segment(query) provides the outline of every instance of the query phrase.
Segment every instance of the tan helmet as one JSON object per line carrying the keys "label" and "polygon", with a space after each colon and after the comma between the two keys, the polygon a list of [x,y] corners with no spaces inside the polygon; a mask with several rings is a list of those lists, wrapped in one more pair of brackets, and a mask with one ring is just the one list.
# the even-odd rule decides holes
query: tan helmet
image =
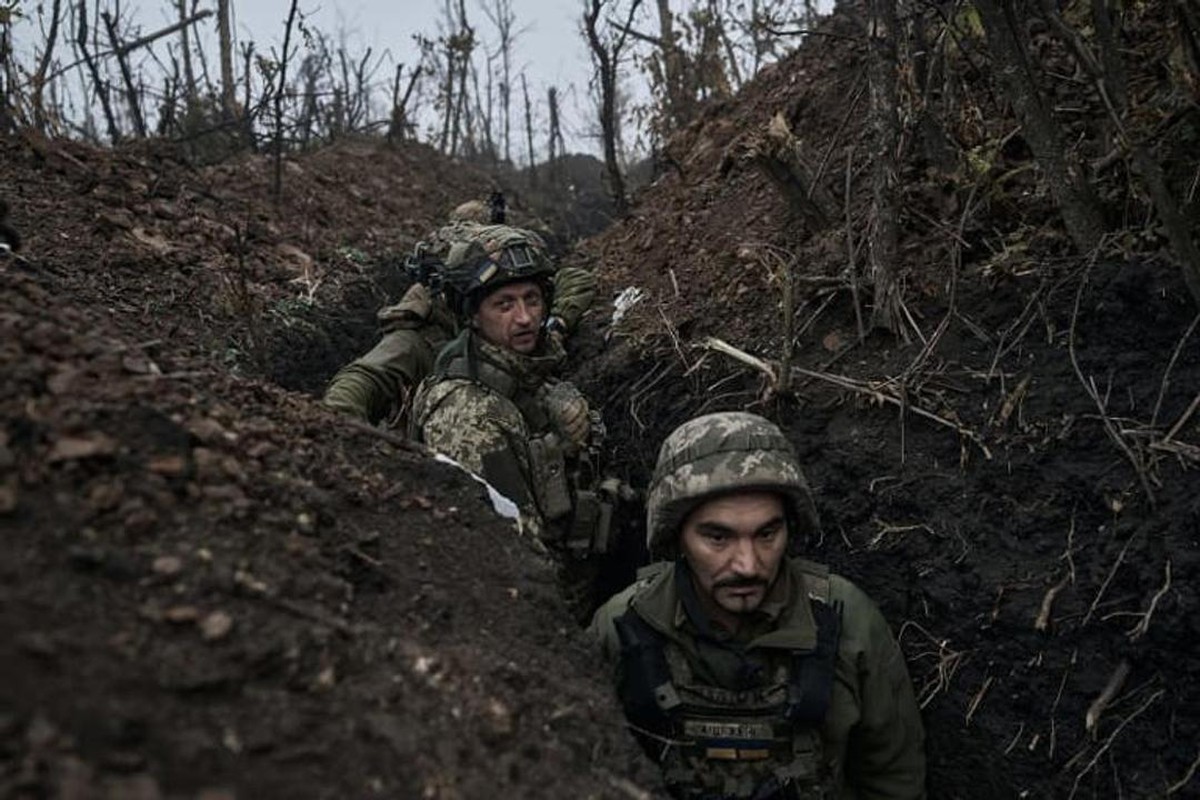
{"label": "tan helmet", "polygon": [[676,428],[662,444],[649,490],[647,506],[647,545],[651,554],[660,558],[673,553],[682,522],[693,509],[711,497],[735,491],[775,491],[784,496],[799,530],[790,531],[794,543],[800,536],[819,533],[819,522],[810,491],[793,448],[780,429],[773,423],[759,416],[744,412],[719,412],[695,418]]}
{"label": "tan helmet", "polygon": [[470,200],[455,207],[450,213],[448,218],[450,223],[461,222],[486,223],[490,222],[490,211],[487,204],[479,200]]}
{"label": "tan helmet", "polygon": [[443,291],[448,304],[456,314],[468,316],[476,310],[480,301],[494,290],[516,281],[534,281],[540,284],[547,307],[552,303],[554,267],[546,252],[542,239],[531,231],[503,225],[488,225],[477,228],[469,238],[451,244],[442,272]]}

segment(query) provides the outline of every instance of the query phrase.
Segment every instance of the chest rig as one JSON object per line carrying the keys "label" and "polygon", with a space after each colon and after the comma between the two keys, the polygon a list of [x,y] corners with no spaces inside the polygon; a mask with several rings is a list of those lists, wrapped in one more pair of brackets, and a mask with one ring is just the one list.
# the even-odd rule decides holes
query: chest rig
{"label": "chest rig", "polygon": [[621,646],[621,669],[618,690],[629,723],[645,752],[662,767],[665,782],[673,796],[685,800],[819,800],[833,797],[833,777],[824,757],[821,728],[830,704],[840,629],[840,606],[829,603],[828,571],[816,564],[805,566],[805,578],[817,631],[816,644],[811,650],[778,652],[754,687],[734,690],[699,681],[684,651],[631,609],[615,622]]}
{"label": "chest rig", "polygon": [[[610,496],[614,491],[597,475],[587,452],[568,458],[560,437],[537,391],[544,380],[543,376],[522,380],[511,371],[476,352],[471,332],[465,332],[443,348],[433,373],[442,379],[465,379],[484,386],[513,404],[525,422],[529,435],[521,440],[510,436],[509,448],[524,452],[529,474],[522,476],[532,499],[546,523],[546,538],[579,558],[607,550],[611,524],[613,503]],[[431,414],[434,408],[423,408],[423,415]]]}

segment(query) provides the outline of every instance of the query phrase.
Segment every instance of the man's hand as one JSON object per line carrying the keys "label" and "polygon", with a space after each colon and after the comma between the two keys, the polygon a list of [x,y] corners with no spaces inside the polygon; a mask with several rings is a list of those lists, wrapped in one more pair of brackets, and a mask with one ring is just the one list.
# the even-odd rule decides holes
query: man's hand
{"label": "man's hand", "polygon": [[543,403],[559,432],[576,447],[581,449],[587,444],[591,429],[588,402],[574,385],[564,380],[545,387],[541,390]]}

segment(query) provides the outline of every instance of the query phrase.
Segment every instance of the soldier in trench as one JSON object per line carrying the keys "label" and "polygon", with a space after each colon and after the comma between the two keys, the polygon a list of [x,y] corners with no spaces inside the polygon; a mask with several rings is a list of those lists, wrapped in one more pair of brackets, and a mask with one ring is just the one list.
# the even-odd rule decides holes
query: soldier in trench
{"label": "soldier in trench", "polygon": [[[403,425],[413,390],[432,370],[437,352],[461,331],[460,320],[447,305],[440,289],[440,267],[436,266],[454,244],[474,237],[522,230],[489,223],[489,210],[481,201],[469,201],[453,209],[448,224],[433,234],[423,249],[434,266],[412,285],[400,301],[377,313],[384,334],[372,350],[340,369],[328,384],[322,402],[327,406],[373,424],[383,421],[393,427]],[[595,296],[595,278],[589,271],[569,266],[554,271],[554,303],[545,324],[548,334],[562,339],[574,331]],[[544,253],[545,246],[534,232],[522,232]]]}
{"label": "soldier in trench", "polygon": [[519,229],[494,226],[452,246],[444,264],[442,290],[448,307],[463,323],[463,330],[440,351],[431,373],[416,391],[410,422],[410,435],[480,476],[519,507],[521,529],[540,547],[554,555],[567,605],[583,624],[600,601],[609,571],[621,564],[615,517],[632,493],[618,481],[601,475],[604,424],[577,387],[559,378],[565,357],[561,339],[544,325],[557,291],[556,273],[537,237]]}
{"label": "soldier in trench", "polygon": [[596,614],[590,631],[617,666],[617,690],[631,729],[649,756],[660,765],[672,796],[689,800],[798,800],[812,798],[915,800],[925,797],[925,764],[922,723],[902,653],[878,608],[861,589],[824,566],[791,556],[819,529],[815,507],[794,451],[778,427],[759,416],[731,411],[696,418],[675,429],[661,447],[647,502],[647,536],[651,553],[663,560],[644,569],[637,582],[608,601]]}

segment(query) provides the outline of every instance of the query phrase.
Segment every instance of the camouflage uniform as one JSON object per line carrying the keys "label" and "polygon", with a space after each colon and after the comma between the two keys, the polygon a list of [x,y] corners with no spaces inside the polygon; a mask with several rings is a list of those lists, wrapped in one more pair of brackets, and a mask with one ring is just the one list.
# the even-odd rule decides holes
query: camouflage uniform
{"label": "camouflage uniform", "polygon": [[[440,294],[432,294],[426,286],[417,283],[410,288],[399,303],[382,309],[378,315],[384,335],[371,351],[339,370],[328,385],[323,400],[325,405],[373,423],[385,419],[394,424],[402,418],[407,408],[410,393],[432,370],[437,352],[459,333],[458,321]],[[573,332],[594,299],[596,278],[587,270],[567,266],[554,274],[554,301],[550,314],[561,334]],[[457,221],[436,231],[429,244],[431,252],[446,253],[454,243],[478,237],[487,237],[517,230],[506,226],[481,225],[470,221]],[[522,232],[535,239],[536,233]]]}
{"label": "camouflage uniform", "polygon": [[[607,602],[594,617],[591,630],[607,655],[618,662],[617,690],[630,723],[650,757],[659,763],[672,796],[694,800],[746,798],[817,798],[911,800],[925,797],[923,728],[902,654],[878,608],[858,587],[820,565],[797,558],[785,562],[760,607],[735,636],[713,626],[700,609],[687,561],[680,558],[645,568],[639,581]],[[748,413],[722,413],[696,418],[677,429],[662,445],[648,503],[648,537],[651,551],[668,556],[690,511],[720,492],[775,491],[784,497],[791,545],[817,525],[811,496],[789,442],[775,425]]]}
{"label": "camouflage uniform", "polygon": [[[594,597],[603,560],[596,556],[607,552],[613,501],[620,488],[615,482],[600,482],[597,469],[599,417],[570,383],[555,378],[566,357],[559,338],[543,332],[534,351],[527,355],[492,343],[469,327],[443,348],[432,371],[416,392],[410,419],[410,435],[484,478],[519,507],[521,529],[543,548],[557,555],[562,585],[568,604],[585,623],[600,598]],[[544,297],[555,290],[547,284],[553,270],[543,253],[529,249],[521,238],[508,235],[481,239],[453,247],[444,264],[446,301],[465,317],[496,288],[519,280],[541,283]],[[570,424],[566,423],[562,408],[571,408]]]}

